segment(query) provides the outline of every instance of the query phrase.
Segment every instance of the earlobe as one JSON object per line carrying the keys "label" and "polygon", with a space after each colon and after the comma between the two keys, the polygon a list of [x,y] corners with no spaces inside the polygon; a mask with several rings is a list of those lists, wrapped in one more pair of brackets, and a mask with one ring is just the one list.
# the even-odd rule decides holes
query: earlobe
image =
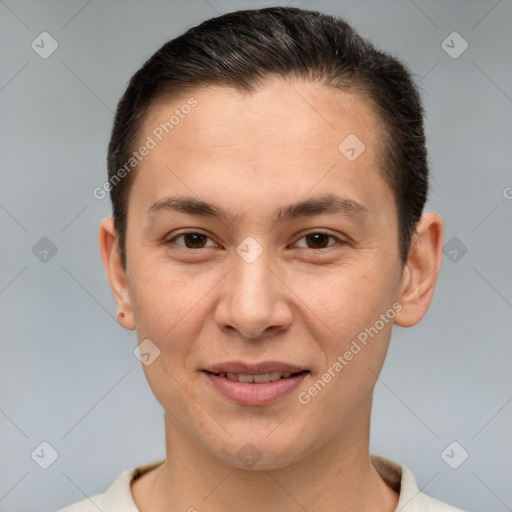
{"label": "earlobe", "polygon": [[442,262],[442,249],[444,225],[442,218],[436,213],[428,212],[423,214],[416,226],[416,232],[413,236],[408,258],[402,274],[398,302],[402,305],[402,309],[395,315],[395,324],[404,327],[410,327],[418,323],[425,315],[431,302]]}
{"label": "earlobe", "polygon": [[108,217],[103,219],[100,224],[98,238],[101,255],[111,292],[117,305],[117,320],[125,329],[134,330],[135,324],[128,287],[127,285],[126,272],[122,264],[118,248],[118,238],[113,218]]}

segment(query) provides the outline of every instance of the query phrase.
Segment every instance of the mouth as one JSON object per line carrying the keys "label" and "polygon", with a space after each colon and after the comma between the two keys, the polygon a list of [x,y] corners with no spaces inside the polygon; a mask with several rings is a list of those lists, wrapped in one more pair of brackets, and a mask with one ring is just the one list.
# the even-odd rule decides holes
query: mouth
{"label": "mouth", "polygon": [[308,373],[308,370],[303,370],[299,372],[275,372],[255,374],[233,373],[224,371],[220,372],[206,372],[221,378],[227,379],[233,382],[248,383],[262,384],[290,378],[304,373]]}
{"label": "mouth", "polygon": [[264,364],[250,365],[239,363],[224,363],[207,369],[203,371],[215,391],[219,392],[221,396],[239,405],[261,406],[270,404],[284,398],[297,388],[310,371],[286,364],[269,362]]}

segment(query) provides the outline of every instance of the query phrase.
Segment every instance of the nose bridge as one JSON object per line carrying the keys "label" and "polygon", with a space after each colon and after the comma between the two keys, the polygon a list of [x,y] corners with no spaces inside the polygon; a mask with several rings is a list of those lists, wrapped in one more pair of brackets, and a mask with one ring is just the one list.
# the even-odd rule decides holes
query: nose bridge
{"label": "nose bridge", "polygon": [[267,294],[272,293],[272,273],[269,268],[272,264],[271,249],[265,244],[265,240],[261,237],[257,239],[251,236],[247,236],[237,245],[233,258],[235,285],[236,288],[235,293],[239,293],[243,296],[244,300],[263,300]]}
{"label": "nose bridge", "polygon": [[216,314],[216,320],[221,328],[233,328],[240,332],[244,337],[253,338],[261,336],[265,330],[271,327],[277,328],[287,326],[291,320],[291,312],[286,300],[286,294],[283,283],[274,275],[271,251],[251,237],[247,237],[237,248],[233,258],[232,271],[228,274]]}
{"label": "nose bridge", "polygon": [[271,307],[276,298],[275,296],[276,290],[273,281],[275,277],[269,268],[272,264],[270,253],[270,249],[264,248],[262,244],[251,237],[247,237],[244,241],[240,243],[236,250],[236,255],[234,258],[233,287],[231,291],[233,298],[236,298],[236,303],[242,310],[246,308],[249,309],[264,311]]}
{"label": "nose bridge", "polygon": [[237,280],[235,284],[236,289],[236,293],[241,295],[242,300],[251,302],[253,299],[259,302],[268,300],[273,293],[272,278],[275,278],[269,268],[271,263],[267,255],[260,255],[257,259],[249,262],[240,257],[235,264],[234,275]]}

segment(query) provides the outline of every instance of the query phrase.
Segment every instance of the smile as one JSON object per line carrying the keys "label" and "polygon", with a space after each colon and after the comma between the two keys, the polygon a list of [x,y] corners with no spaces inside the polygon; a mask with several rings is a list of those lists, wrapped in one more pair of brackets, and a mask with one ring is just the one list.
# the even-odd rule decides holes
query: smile
{"label": "smile", "polygon": [[290,372],[274,372],[254,375],[233,373],[225,372],[214,373],[220,377],[223,377],[235,382],[250,383],[266,383],[275,381],[279,380],[283,378],[289,378],[293,375],[298,375],[296,374],[301,372],[294,373]]}

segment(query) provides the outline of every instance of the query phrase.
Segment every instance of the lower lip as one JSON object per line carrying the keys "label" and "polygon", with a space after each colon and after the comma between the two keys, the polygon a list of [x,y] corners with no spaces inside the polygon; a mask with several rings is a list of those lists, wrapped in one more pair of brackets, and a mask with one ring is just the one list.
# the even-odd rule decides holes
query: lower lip
{"label": "lower lip", "polygon": [[309,372],[303,372],[291,377],[265,383],[244,383],[233,381],[209,372],[205,372],[207,376],[219,392],[228,398],[241,405],[267,405],[282,398],[295,389],[296,389]]}

